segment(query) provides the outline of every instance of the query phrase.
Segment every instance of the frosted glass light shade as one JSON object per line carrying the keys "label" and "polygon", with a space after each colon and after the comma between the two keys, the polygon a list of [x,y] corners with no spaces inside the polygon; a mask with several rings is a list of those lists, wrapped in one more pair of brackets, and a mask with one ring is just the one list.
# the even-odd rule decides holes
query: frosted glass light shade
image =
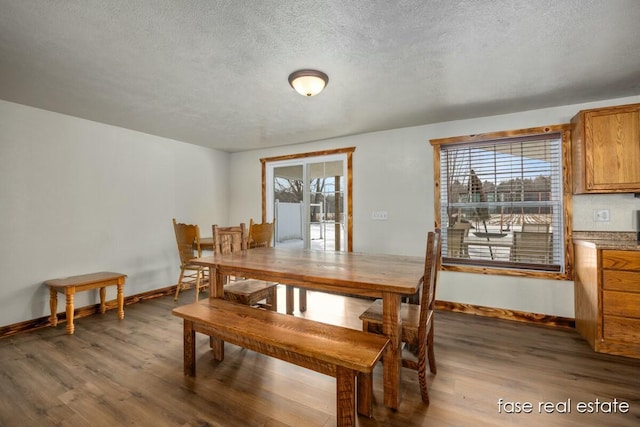
{"label": "frosted glass light shade", "polygon": [[291,86],[299,93],[304,96],[312,96],[316,95],[322,91],[328,82],[328,76],[323,72],[315,70],[300,70],[291,74],[288,79]]}

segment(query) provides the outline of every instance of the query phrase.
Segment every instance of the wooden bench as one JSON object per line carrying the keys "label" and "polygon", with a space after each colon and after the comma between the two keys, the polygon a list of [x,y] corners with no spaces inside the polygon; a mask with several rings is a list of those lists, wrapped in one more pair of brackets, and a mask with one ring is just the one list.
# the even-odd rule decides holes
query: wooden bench
{"label": "wooden bench", "polygon": [[[173,314],[184,319],[184,374],[195,377],[195,332],[199,332],[224,341],[316,371],[336,378],[337,426],[355,426],[356,392],[356,377],[363,375],[371,376],[374,366],[380,358],[389,340],[383,336],[291,316],[271,311],[254,308],[217,298],[176,308]],[[370,417],[372,413],[371,391],[358,387],[358,413]],[[214,351],[214,359],[223,360],[223,352],[217,356]]]}
{"label": "wooden bench", "polygon": [[74,334],[74,297],[76,292],[100,288],[100,313],[105,313],[106,309],[105,300],[107,286],[116,285],[117,289],[118,318],[123,320],[124,314],[124,304],[123,287],[127,276],[121,273],[105,272],[94,273],[57,279],[48,280],[43,283],[49,287],[50,297],[50,305],[51,315],[49,319],[52,326],[57,326],[58,321],[57,314],[57,293],[59,292],[64,294],[66,298],[66,334]]}

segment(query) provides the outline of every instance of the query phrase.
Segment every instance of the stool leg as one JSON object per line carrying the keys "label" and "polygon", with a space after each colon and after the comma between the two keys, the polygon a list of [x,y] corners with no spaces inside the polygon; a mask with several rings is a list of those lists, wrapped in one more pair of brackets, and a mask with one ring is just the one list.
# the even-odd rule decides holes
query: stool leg
{"label": "stool leg", "polygon": [[65,289],[66,301],[66,319],[67,317],[66,332],[68,334],[74,334],[74,303],[75,287],[69,287]]}
{"label": "stool leg", "polygon": [[50,288],[50,307],[51,315],[49,319],[50,322],[52,326],[57,326],[58,321],[57,312],[57,291],[54,289]]}

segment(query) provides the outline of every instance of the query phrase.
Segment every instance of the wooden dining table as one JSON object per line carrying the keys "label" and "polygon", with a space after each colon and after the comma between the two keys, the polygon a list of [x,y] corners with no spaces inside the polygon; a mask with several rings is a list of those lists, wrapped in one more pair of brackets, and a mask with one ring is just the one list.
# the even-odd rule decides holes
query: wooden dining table
{"label": "wooden dining table", "polygon": [[200,244],[201,250],[212,251],[214,250],[213,237],[201,237],[200,240]]}
{"label": "wooden dining table", "polygon": [[[400,402],[402,348],[401,333],[402,323],[400,313],[401,297],[414,294],[418,291],[420,278],[423,274],[424,264],[424,257],[346,252],[334,252],[273,248],[259,248],[227,255],[218,254],[195,259],[192,263],[210,268],[210,298],[223,298],[223,276],[236,276],[271,281],[318,291],[336,292],[369,297],[381,298],[383,302],[383,332],[391,341],[384,353],[383,375],[384,381],[384,402],[387,407],[398,410]],[[223,342],[212,340],[212,346],[222,346]]]}

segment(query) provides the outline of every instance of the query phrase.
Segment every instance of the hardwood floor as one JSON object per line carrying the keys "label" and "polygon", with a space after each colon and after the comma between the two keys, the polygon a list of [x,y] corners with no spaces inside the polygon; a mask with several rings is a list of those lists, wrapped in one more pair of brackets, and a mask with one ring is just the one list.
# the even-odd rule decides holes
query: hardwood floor
{"label": "hardwood floor", "polygon": [[[219,365],[210,358],[207,336],[197,335],[197,376],[193,379],[182,376],[182,321],[170,314],[173,307],[193,301],[193,290],[182,293],[177,303],[169,296],[126,306],[124,320],[118,322],[116,310],[76,320],[75,335],[65,335],[65,324],[0,339],[0,426],[302,426],[330,426],[335,424],[335,379],[227,344],[225,361]],[[436,315],[436,355],[438,374],[429,378],[431,404],[427,406],[421,402],[416,372],[403,370],[403,401],[396,413],[382,405],[382,370],[379,363],[374,376],[374,419],[358,418],[359,426],[501,426],[505,425],[558,426],[636,426],[640,424],[640,360],[594,353],[574,331],[552,329],[464,314],[438,311]],[[371,302],[345,297],[308,291],[308,317],[360,329],[358,316]],[[593,402],[605,402],[599,409],[609,409],[614,398],[630,406],[627,412],[582,414],[577,411],[578,402]],[[509,414],[498,410],[499,399],[508,402],[532,403],[532,413]],[[547,413],[539,410],[539,402],[553,402],[561,411],[569,398],[571,413]],[[279,294],[280,311],[284,311],[284,291]]]}

